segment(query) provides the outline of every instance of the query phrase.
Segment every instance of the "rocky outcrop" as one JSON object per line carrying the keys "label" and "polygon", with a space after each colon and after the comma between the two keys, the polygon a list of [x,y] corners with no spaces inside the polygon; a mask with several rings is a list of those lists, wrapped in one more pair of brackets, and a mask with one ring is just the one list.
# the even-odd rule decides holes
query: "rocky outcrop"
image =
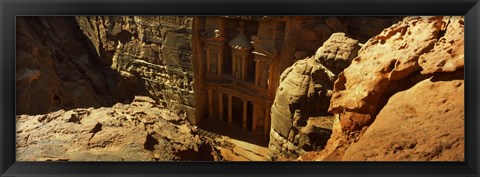
{"label": "rocky outcrop", "polygon": [[109,106],[129,98],[133,98],[130,88],[125,86],[125,81],[115,72],[98,62],[98,58],[92,53],[87,40],[81,32],[72,17],[18,17],[16,21],[16,106],[17,114],[43,114],[61,109],[68,109],[84,107],[92,107]]}
{"label": "rocky outcrop", "polygon": [[411,88],[397,93],[391,97],[385,107],[383,108],[358,142],[351,145],[345,153],[343,160],[353,160],[357,161],[372,160],[413,160],[424,161],[428,160],[443,161],[464,161],[464,103],[464,87],[463,72],[458,72],[456,77],[450,78],[446,75],[438,76],[422,81]]}
{"label": "rocky outcrop", "polygon": [[335,83],[329,111],[336,114],[336,118],[333,133],[324,150],[314,155],[310,154],[305,159],[311,158],[319,160],[428,160],[439,160],[460,161],[464,160],[464,147],[463,72],[463,30],[463,17],[409,17],[387,29],[377,36],[369,40],[362,48],[350,66],[344,70]]}
{"label": "rocky outcrop", "polygon": [[221,160],[211,142],[198,134],[196,129],[183,117],[163,108],[158,107],[156,102],[151,98],[137,96],[131,104],[118,103],[112,107],[92,108],[82,108],[65,111],[61,110],[47,114],[34,116],[22,115],[17,116],[17,151],[16,158],[20,161],[148,161],[193,160]]}
{"label": "rocky outcrop", "polygon": [[339,77],[335,84],[335,90],[329,111],[333,113],[341,113],[340,117],[343,128],[351,131],[358,130],[365,126],[369,125],[381,107],[382,98],[386,98],[390,82],[403,79],[415,72],[421,69],[417,62],[420,55],[432,49],[433,48],[439,34],[442,18],[423,18],[414,20],[406,20],[387,29],[380,34],[369,41],[359,52],[359,56],[355,58],[350,66]]}
{"label": "rocky outcrop", "polygon": [[271,152],[271,158],[275,160],[291,159],[296,157],[306,151],[316,150],[324,147],[331,133],[331,129],[333,121],[333,117],[327,113],[333,88],[333,83],[343,68],[347,67],[360,48],[357,41],[346,37],[344,33],[335,33],[319,48],[314,57],[309,58],[297,61],[292,67],[287,68],[280,78],[280,85],[277,90],[275,100],[272,106],[272,114],[271,132],[269,148]]}
{"label": "rocky outcrop", "polygon": [[89,17],[83,16],[79,16],[75,18],[84,33],[92,42],[98,55],[103,62],[121,74],[126,80],[139,82],[139,84],[129,86],[143,88],[148,91],[148,94],[166,108],[173,110],[186,115],[191,122],[195,122],[194,105],[193,78],[192,42],[192,23],[193,17],[171,16],[98,16]]}

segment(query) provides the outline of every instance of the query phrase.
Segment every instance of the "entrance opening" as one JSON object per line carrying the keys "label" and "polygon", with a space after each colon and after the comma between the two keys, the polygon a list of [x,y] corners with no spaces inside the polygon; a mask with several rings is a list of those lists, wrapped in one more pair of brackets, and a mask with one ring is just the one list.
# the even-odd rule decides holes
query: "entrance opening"
{"label": "entrance opening", "polygon": [[233,96],[232,99],[232,123],[233,125],[238,127],[242,127],[243,109],[243,101],[237,97]]}

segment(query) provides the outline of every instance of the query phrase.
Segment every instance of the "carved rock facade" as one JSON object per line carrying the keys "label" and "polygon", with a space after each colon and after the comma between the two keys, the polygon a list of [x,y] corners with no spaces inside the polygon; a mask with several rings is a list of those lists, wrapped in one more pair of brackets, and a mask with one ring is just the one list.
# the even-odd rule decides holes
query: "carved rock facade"
{"label": "carved rock facade", "polygon": [[[394,18],[356,17],[337,18],[333,17],[283,17],[279,16],[273,17],[247,16],[225,16],[223,17],[195,17],[193,35],[194,55],[197,59],[194,64],[196,69],[194,78],[197,104],[196,109],[198,117],[208,118],[234,126],[240,127],[266,139],[270,136],[270,125],[274,118],[269,118],[276,113],[270,114],[277,88],[281,79],[280,74],[297,61],[306,57],[314,55],[318,48],[335,32],[344,32],[359,28],[350,20],[368,18],[375,28],[359,30],[362,34],[354,32],[348,35],[363,36],[362,40],[371,33],[379,32],[393,22]],[[353,57],[350,53],[333,53],[338,50],[343,52],[353,50],[348,48],[324,48],[317,57],[326,62],[336,58],[340,61],[336,63],[341,68],[346,67]],[[339,73],[338,69],[328,72]],[[324,104],[324,108],[328,107],[328,104]],[[331,41],[335,43],[343,41]]]}
{"label": "carved rock facade", "polygon": [[94,17],[76,17],[79,26],[94,45],[98,55],[113,69],[117,71],[125,78],[132,83],[138,83],[129,86],[143,88],[145,92],[155,99],[166,108],[176,111],[195,123],[195,113],[192,52],[192,23],[193,17],[171,16],[112,16],[108,17],[100,16]]}

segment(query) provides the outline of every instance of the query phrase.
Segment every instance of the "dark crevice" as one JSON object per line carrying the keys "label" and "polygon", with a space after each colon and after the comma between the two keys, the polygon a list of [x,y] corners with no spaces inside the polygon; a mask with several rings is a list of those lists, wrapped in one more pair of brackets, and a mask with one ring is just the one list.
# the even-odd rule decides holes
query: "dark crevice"
{"label": "dark crevice", "polygon": [[432,78],[431,79],[432,82],[445,81],[460,80],[464,80],[464,69],[462,68],[463,69],[459,69],[452,73],[453,72],[439,73],[434,73]]}
{"label": "dark crevice", "polygon": [[90,132],[90,133],[94,133],[95,134],[102,130],[102,124],[98,123],[94,126],[94,127]]}
{"label": "dark crevice", "polygon": [[388,73],[392,72],[395,68],[395,67],[399,61],[398,61],[394,59],[395,60],[391,60],[388,66],[384,72],[384,73]]}
{"label": "dark crevice", "polygon": [[151,134],[147,134],[146,139],[144,146],[145,149],[150,151],[154,151],[155,149],[155,145],[158,145],[159,144],[158,140],[154,138]]}
{"label": "dark crevice", "polygon": [[61,105],[62,101],[59,95],[58,94],[54,94],[52,100],[53,105],[57,106],[60,105]]}
{"label": "dark crevice", "polygon": [[440,30],[436,38],[438,40],[442,39],[441,38],[445,36],[446,30]]}
{"label": "dark crevice", "polygon": [[439,40],[443,37],[444,37],[448,26],[450,22],[450,18],[449,21],[448,19],[445,25],[445,29],[442,30],[442,28],[437,35],[436,39]]}
{"label": "dark crevice", "polygon": [[71,116],[67,121],[67,122],[80,123],[80,119],[78,115],[76,114],[72,114]]}
{"label": "dark crevice", "polygon": [[109,33],[107,33],[107,38],[112,39],[112,41],[120,41],[120,43],[125,44],[129,42],[130,42],[132,37],[139,38],[129,32],[124,30],[122,30],[122,31],[114,36],[113,36]]}

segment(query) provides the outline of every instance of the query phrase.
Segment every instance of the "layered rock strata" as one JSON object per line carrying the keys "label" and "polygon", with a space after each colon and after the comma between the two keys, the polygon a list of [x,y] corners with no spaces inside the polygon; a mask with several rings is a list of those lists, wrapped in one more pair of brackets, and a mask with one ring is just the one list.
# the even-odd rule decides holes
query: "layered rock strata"
{"label": "layered rock strata", "polygon": [[97,16],[92,17],[80,16],[76,17],[76,20],[84,33],[92,42],[98,55],[103,62],[121,74],[125,79],[133,82],[138,81],[137,85],[130,86],[144,88],[150,96],[159,102],[159,104],[169,109],[174,110],[188,118],[191,122],[195,122],[192,51],[192,23],[193,17],[171,16]]}

